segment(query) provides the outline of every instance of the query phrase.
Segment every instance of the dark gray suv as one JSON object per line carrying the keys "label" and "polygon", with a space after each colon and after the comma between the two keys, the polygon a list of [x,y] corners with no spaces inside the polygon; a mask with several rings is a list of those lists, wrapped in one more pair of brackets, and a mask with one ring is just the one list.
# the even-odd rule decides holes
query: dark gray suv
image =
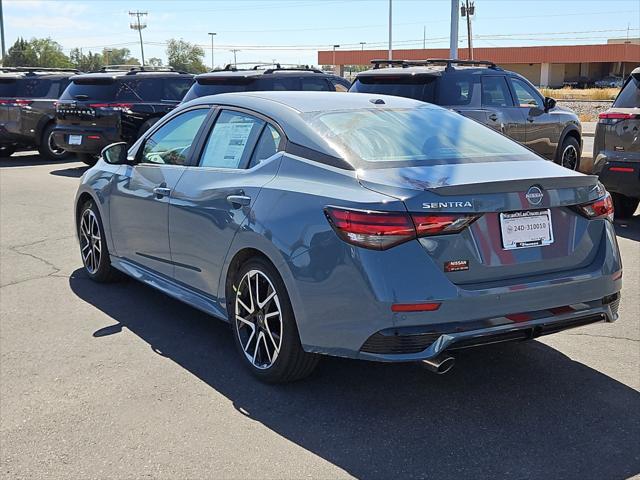
{"label": "dark gray suv", "polygon": [[446,107],[486,125],[525,145],[540,155],[573,170],[578,170],[582,144],[580,120],[572,111],[556,106],[555,100],[544,96],[525,78],[513,72],[503,70],[491,62],[441,59],[430,59],[422,61],[392,60],[373,60],[374,68],[358,74],[350,90],[356,92],[387,94],[411,98]]}

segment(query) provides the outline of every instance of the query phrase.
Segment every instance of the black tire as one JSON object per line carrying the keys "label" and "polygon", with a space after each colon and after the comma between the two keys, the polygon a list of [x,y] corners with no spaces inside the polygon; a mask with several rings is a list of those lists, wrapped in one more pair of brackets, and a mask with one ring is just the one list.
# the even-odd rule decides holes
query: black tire
{"label": "black tire", "polygon": [[93,154],[79,153],[77,154],[76,155],[77,159],[82,162],[89,166],[92,166],[96,164],[98,159],[98,156]]}
{"label": "black tire", "polygon": [[626,219],[631,218],[636,211],[640,202],[640,199],[630,197],[617,193],[611,193],[614,206],[614,212],[615,218]]}
{"label": "black tire", "polygon": [[144,122],[140,128],[138,132],[137,138],[139,138],[156,123],[159,119],[160,118],[151,118]]}
{"label": "black tire", "polygon": [[[93,201],[89,200],[82,205],[77,221],[77,230],[80,246],[80,252],[85,272],[93,280],[100,283],[104,283],[116,281],[122,278],[122,274],[111,265],[110,261],[108,248],[100,214],[97,207]],[[95,248],[95,236],[99,232],[99,256]],[[90,259],[93,254],[93,260]]]}
{"label": "black tire", "polygon": [[[319,355],[305,352],[302,347],[292,307],[284,283],[279,274],[271,264],[262,257],[254,257],[245,262],[235,276],[232,291],[228,293],[228,305],[229,317],[235,342],[243,362],[253,375],[267,383],[284,383],[299,380],[311,374],[319,360]],[[275,295],[260,308],[256,308],[260,302],[251,300],[249,307],[254,308],[254,314],[242,307],[238,300],[246,304],[252,297],[248,285],[259,285],[262,290],[256,297],[259,301],[260,296],[269,298],[270,292],[275,291]],[[236,319],[237,313],[246,319],[243,323]],[[247,326],[248,322],[255,322],[253,327]],[[277,351],[273,348],[279,342],[280,346]],[[271,346],[271,355],[265,352]],[[274,316],[274,312],[279,309],[280,314]],[[282,322],[276,326],[276,318]],[[245,354],[245,346],[249,353]],[[251,277],[251,272],[257,272]]]}
{"label": "black tire", "polygon": [[38,148],[40,155],[47,160],[64,160],[70,157],[71,154],[63,149],[57,147],[54,141],[52,134],[55,126],[54,122],[44,127]]}
{"label": "black tire", "polygon": [[580,166],[581,154],[580,143],[574,136],[568,136],[563,140],[562,144],[558,150],[556,156],[556,163],[571,170],[579,171]]}
{"label": "black tire", "polygon": [[6,158],[10,157],[13,153],[15,153],[16,149],[14,146],[10,145],[1,145],[0,148],[0,158]]}

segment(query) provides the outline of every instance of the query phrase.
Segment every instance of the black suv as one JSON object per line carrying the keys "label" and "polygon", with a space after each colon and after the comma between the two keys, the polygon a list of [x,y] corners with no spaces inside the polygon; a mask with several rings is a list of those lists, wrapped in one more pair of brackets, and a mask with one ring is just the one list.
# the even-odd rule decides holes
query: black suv
{"label": "black suv", "polygon": [[599,114],[599,119],[596,125],[593,156],[594,160],[593,173],[598,175],[601,181],[612,194],[614,205],[615,215],[620,218],[627,218],[633,216],[640,202],[640,68],[636,68],[630,74],[610,109]]}
{"label": "black suv", "polygon": [[68,85],[71,77],[76,76],[77,70],[47,68],[27,67],[1,67],[0,72],[0,156],[7,157],[14,153],[18,148],[37,148],[42,156],[48,159],[64,159],[68,154],[54,143],[51,134],[55,124],[55,103],[60,95]]}
{"label": "black suv", "polygon": [[297,67],[282,66],[278,64],[271,65],[255,65],[251,68],[243,69],[229,64],[223,69],[195,76],[195,82],[184,98],[184,102],[203,96],[233,92],[260,91],[328,91],[347,92],[351,85],[349,81],[337,75],[329,74],[307,66]]}
{"label": "black suv", "polygon": [[[385,94],[412,98],[449,108],[488,126],[508,136],[533,150],[540,155],[573,170],[578,170],[582,143],[580,121],[572,111],[557,107],[554,99],[542,96],[530,82],[516,73],[503,70],[491,62],[441,59],[430,59],[423,61],[386,60],[373,60],[374,68],[358,74],[350,91]],[[379,68],[386,64],[389,68]]]}
{"label": "black suv", "polygon": [[137,138],[180,102],[193,83],[193,75],[168,69],[150,69],[146,67],[128,67],[128,71],[106,67],[100,72],[75,76],[60,98],[57,105],[57,123],[53,136],[56,143],[67,150],[78,154],[79,159],[90,165],[94,164],[102,149],[109,144],[124,141],[132,145]]}

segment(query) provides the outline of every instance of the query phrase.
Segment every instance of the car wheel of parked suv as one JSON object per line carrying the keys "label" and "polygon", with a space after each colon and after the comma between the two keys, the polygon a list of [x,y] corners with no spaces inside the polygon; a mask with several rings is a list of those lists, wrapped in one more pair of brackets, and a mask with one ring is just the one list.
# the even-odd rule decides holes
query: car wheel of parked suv
{"label": "car wheel of parked suv", "polygon": [[53,131],[56,125],[52,123],[45,128],[43,132],[38,150],[41,156],[49,160],[62,160],[67,158],[71,155],[62,148],[58,147],[53,138]]}
{"label": "car wheel of parked suv", "polygon": [[614,206],[614,214],[616,218],[626,219],[632,217],[637,209],[640,202],[640,199],[630,197],[617,193],[612,193],[612,198]]}
{"label": "car wheel of parked suv", "polygon": [[98,159],[98,156],[91,154],[80,153],[76,154],[78,160],[86,164],[86,165],[91,166],[95,165]]}
{"label": "car wheel of parked suv", "polygon": [[580,145],[577,139],[571,136],[567,136],[564,140],[561,147],[558,151],[558,156],[557,163],[571,170],[578,170],[580,165]]}
{"label": "car wheel of parked suv", "polygon": [[234,281],[229,310],[235,341],[242,358],[253,374],[262,380],[271,383],[289,382],[306,377],[312,372],[318,361],[318,356],[304,351],[300,342],[292,307],[283,282],[275,269],[265,260],[259,257],[249,260],[238,272]]}
{"label": "car wheel of parked suv", "polygon": [[81,214],[79,215],[77,227],[82,259],[85,271],[91,279],[100,282],[111,282],[120,278],[119,272],[111,266],[108,248],[106,244],[104,231],[98,209],[93,201],[87,201],[81,208]]}
{"label": "car wheel of parked suv", "polygon": [[11,156],[16,150],[16,148],[12,146],[0,146],[0,158],[6,158]]}

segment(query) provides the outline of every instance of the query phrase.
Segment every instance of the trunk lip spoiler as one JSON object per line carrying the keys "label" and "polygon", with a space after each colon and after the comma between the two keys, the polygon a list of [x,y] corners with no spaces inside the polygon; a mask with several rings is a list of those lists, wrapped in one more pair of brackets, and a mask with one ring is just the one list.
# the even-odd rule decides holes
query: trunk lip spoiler
{"label": "trunk lip spoiler", "polygon": [[511,180],[501,180],[482,182],[466,183],[451,185],[437,185],[426,187],[424,190],[443,195],[490,193],[505,193],[504,186],[508,183],[510,191],[517,190],[523,191],[536,184],[545,190],[584,187],[596,187],[598,182],[598,177],[594,175],[574,175],[576,176],[556,177],[539,177]]}

